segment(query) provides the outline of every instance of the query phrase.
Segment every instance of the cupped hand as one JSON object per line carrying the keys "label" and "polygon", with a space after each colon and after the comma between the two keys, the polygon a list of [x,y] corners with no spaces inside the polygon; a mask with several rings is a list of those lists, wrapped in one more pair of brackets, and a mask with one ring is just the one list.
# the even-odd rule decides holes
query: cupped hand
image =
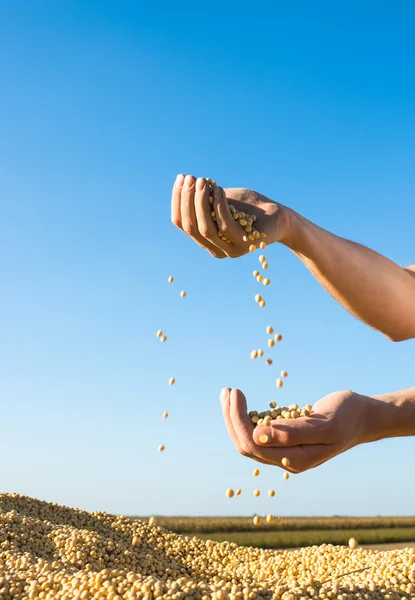
{"label": "cupped hand", "polygon": [[[282,458],[287,457],[291,464],[286,470],[296,474],[318,466],[337,455],[361,443],[380,438],[377,434],[372,437],[373,431],[370,414],[377,410],[372,404],[376,401],[371,398],[348,391],[336,392],[328,395],[317,402],[310,417],[302,417],[295,419],[279,419],[272,421],[270,427],[264,426],[254,427],[247,412],[247,405],[245,397],[239,390],[224,388],[221,394],[222,411],[228,431],[238,451],[243,455],[266,464],[282,466]],[[269,442],[261,443],[259,439],[262,434],[266,434]]]}
{"label": "cupped hand", "polygon": [[[278,241],[282,242],[288,235],[290,227],[290,211],[285,207],[254,191],[243,188],[225,188],[215,187],[213,193],[214,202],[212,206],[209,202],[209,185],[204,178],[196,178],[190,175],[178,175],[172,191],[171,216],[173,223],[187,234],[199,245],[207,250],[216,258],[230,257],[235,258],[246,254],[251,243],[259,246],[260,240],[249,242],[243,240],[245,232],[242,226],[235,221],[228,206],[233,205],[239,213],[243,211],[256,217],[255,226],[260,232],[266,234],[265,241],[267,245]],[[218,235],[219,229],[232,243],[225,242]],[[212,208],[215,212],[217,221],[213,221],[211,214]]]}

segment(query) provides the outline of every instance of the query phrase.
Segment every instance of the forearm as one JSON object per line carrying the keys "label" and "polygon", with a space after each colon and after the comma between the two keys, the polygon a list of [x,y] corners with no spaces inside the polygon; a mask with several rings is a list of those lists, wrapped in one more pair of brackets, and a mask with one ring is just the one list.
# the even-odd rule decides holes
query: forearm
{"label": "forearm", "polygon": [[352,314],[372,327],[380,331],[394,341],[399,341],[415,337],[415,278],[406,270],[383,256],[367,248],[339,237],[321,228],[295,213],[291,213],[290,233],[282,242],[290,248],[302,261],[327,291]]}
{"label": "forearm", "polygon": [[365,441],[375,441],[385,438],[409,436],[415,435],[415,388],[372,397],[368,399],[368,411],[366,419],[367,425],[367,432]]}

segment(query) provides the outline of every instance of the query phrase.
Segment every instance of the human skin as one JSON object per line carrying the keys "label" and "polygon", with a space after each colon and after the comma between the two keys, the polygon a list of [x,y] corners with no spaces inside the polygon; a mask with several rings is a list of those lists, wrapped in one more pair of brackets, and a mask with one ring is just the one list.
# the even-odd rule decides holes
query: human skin
{"label": "human skin", "polygon": [[[192,176],[179,175],[173,188],[172,199],[172,222],[217,258],[235,258],[245,255],[248,251],[249,243],[243,242],[240,225],[235,222],[227,206],[232,203],[239,212],[243,210],[257,216],[256,225],[259,231],[266,233],[267,247],[276,242],[285,246],[295,253],[328,292],[345,308],[356,317],[394,341],[403,341],[415,337],[415,266],[403,268],[373,250],[339,237],[321,228],[287,207],[253,191],[242,188],[214,188],[214,206],[217,218],[217,226],[212,220],[210,215],[209,190],[207,183],[203,178],[196,179]],[[233,242],[229,245],[217,236],[217,227]]]}
{"label": "human skin", "polygon": [[[379,396],[364,396],[348,390],[329,394],[314,404],[312,416],[293,419],[280,419],[272,421],[270,426],[254,427],[247,413],[246,398],[240,390],[224,388],[221,394],[222,413],[229,433],[239,453],[260,462],[282,467],[281,460],[285,457],[289,459],[291,465],[286,470],[296,474],[318,466],[337,455],[360,444],[379,440],[383,438],[410,436],[415,435],[415,388]],[[268,442],[262,444],[259,437],[263,434],[267,434]]]}
{"label": "human skin", "polygon": [[[289,208],[251,190],[243,188],[215,188],[213,194],[217,224],[213,222],[210,214],[209,187],[205,179],[191,176],[178,175],[172,191],[172,222],[216,258],[236,258],[247,254],[249,245],[242,238],[242,228],[234,220],[229,210],[229,204],[233,204],[237,210],[257,215],[256,225],[258,230],[265,233],[267,246],[276,243],[286,246],[301,260],[323,287],[345,308],[354,316],[395,342],[407,340],[415,337],[415,265],[404,268],[374,251],[324,230]],[[415,435],[415,388],[401,392],[375,397],[364,396],[350,391],[336,392],[325,397],[315,404],[312,416],[298,419],[273,421],[270,428],[259,427],[254,430],[247,413],[245,397],[239,390],[224,389],[221,398],[223,413],[228,430],[237,448],[241,453],[261,462],[280,465],[283,455],[290,459],[292,472],[299,472],[316,466],[358,444],[393,436]],[[217,236],[218,227],[232,243],[228,244]],[[259,442],[260,433],[268,434],[269,442],[264,445]]]}

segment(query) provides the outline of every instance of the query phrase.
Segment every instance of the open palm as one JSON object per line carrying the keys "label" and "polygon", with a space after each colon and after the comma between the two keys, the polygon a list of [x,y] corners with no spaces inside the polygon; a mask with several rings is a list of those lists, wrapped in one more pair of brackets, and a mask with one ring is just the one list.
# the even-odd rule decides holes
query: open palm
{"label": "open palm", "polygon": [[[316,403],[311,416],[294,419],[280,419],[272,421],[270,426],[261,426],[254,428],[247,412],[247,405],[245,397],[239,390],[224,388],[221,395],[222,411],[228,431],[238,451],[242,454],[260,462],[282,467],[282,458],[287,457],[290,462],[289,472],[298,473],[313,468],[356,445],[372,440],[370,428],[370,413],[376,409],[373,399],[348,391],[335,392],[324,397]],[[268,443],[261,443],[259,437],[265,433],[268,438]]]}

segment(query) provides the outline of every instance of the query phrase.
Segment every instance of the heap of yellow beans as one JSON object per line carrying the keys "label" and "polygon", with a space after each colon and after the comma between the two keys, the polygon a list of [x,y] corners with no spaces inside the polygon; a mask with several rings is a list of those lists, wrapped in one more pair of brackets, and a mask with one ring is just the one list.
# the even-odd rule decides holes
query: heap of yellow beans
{"label": "heap of yellow beans", "polygon": [[275,551],[241,546],[228,542],[216,542],[178,535],[149,522],[100,512],[90,513],[14,494],[0,494],[0,599],[5,600],[217,600],[305,600],[311,598],[318,600],[377,600],[414,599],[415,569],[415,549],[411,548],[386,552],[376,552],[357,547],[354,539],[349,546],[324,545],[289,551]]}

